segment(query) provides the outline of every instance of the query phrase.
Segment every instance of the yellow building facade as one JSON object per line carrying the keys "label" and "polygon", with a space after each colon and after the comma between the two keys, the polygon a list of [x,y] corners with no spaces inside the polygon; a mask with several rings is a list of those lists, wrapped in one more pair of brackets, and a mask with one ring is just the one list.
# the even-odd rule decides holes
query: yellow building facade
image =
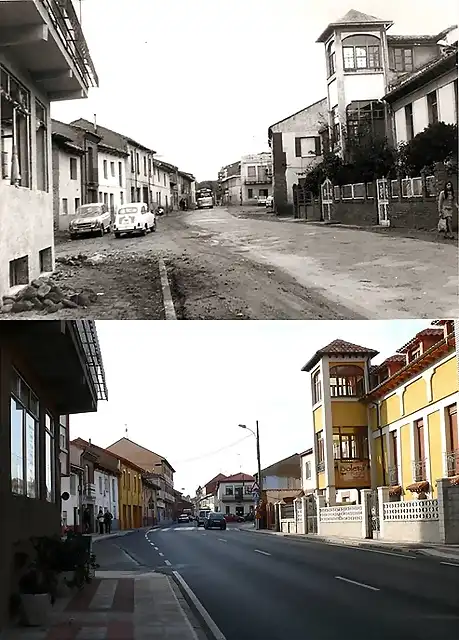
{"label": "yellow building facade", "polygon": [[314,433],[314,463],[316,475],[316,491],[326,497],[328,504],[358,501],[361,489],[389,486],[392,499],[410,500],[419,496],[436,497],[436,480],[445,477],[459,475],[459,435],[457,422],[458,368],[453,321],[436,321],[432,327],[420,332],[394,355],[375,367],[371,363],[377,351],[339,340],[318,351],[302,369],[311,375],[312,421]]}
{"label": "yellow building facade", "polygon": [[125,530],[135,528],[139,528],[143,526],[143,518],[142,507],[143,503],[142,488],[142,469],[136,465],[123,458],[119,458],[120,462],[121,473],[119,477],[119,485],[118,489],[119,501],[120,529]]}

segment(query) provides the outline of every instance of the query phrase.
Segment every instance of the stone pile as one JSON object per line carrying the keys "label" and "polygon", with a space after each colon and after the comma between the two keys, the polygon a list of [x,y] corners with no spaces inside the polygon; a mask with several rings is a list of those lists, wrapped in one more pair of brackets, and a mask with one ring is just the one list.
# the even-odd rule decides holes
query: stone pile
{"label": "stone pile", "polygon": [[0,308],[0,313],[19,313],[29,311],[40,311],[46,314],[52,314],[64,308],[74,309],[80,307],[87,307],[98,300],[97,294],[92,289],[85,289],[78,292],[63,284],[59,284],[54,278],[43,277],[32,281],[31,284],[25,287],[14,296],[4,296]]}

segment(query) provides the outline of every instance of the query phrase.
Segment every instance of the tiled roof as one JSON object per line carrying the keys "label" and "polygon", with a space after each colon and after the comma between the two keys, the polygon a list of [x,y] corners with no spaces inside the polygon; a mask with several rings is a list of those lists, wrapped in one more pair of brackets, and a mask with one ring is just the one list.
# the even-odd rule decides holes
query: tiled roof
{"label": "tiled roof", "polygon": [[223,474],[219,473],[218,475],[213,478],[209,481],[204,484],[204,488],[205,487],[215,482],[220,481],[226,478],[227,477]]}
{"label": "tiled roof", "polygon": [[406,362],[406,356],[399,353],[400,354],[395,354],[386,358],[383,362],[378,365],[370,367],[370,373],[375,373],[380,370],[384,367],[391,363],[397,362],[404,363]]}
{"label": "tiled roof", "polygon": [[291,118],[298,115],[319,104],[322,103],[325,105],[328,104],[327,98],[323,98],[292,114],[273,124],[268,128],[268,134],[271,138],[272,132],[272,128],[280,124],[285,122]]}
{"label": "tiled roof", "polygon": [[432,328],[427,328],[419,332],[408,342],[402,347],[396,350],[400,354],[405,353],[417,343],[423,337],[434,336],[438,336],[439,340],[443,338],[444,334],[444,330],[441,328],[436,328],[430,327]]}
{"label": "tiled roof", "polygon": [[302,369],[302,371],[310,371],[324,355],[361,355],[370,356],[371,359],[376,356],[380,352],[348,342],[341,339],[336,339],[326,346],[318,350]]}
{"label": "tiled roof", "polygon": [[218,481],[221,483],[232,482],[254,482],[255,480],[256,479],[252,476],[244,473],[239,473],[234,475],[226,477],[222,480]]}
{"label": "tiled roof", "polygon": [[387,28],[391,26],[393,22],[388,20],[384,20],[374,16],[352,9],[341,18],[329,24],[324,30],[317,40],[317,42],[325,42],[332,33],[335,27],[339,27],[345,25],[366,25],[364,24],[372,25],[376,24],[379,25],[383,25]]}
{"label": "tiled roof", "polygon": [[130,137],[109,129],[98,124],[96,125],[92,122],[83,118],[81,118],[71,122],[71,124],[82,128],[89,131],[94,132],[102,137],[103,140],[107,145],[126,152],[126,143],[129,142],[140,148],[148,151],[152,151],[143,145],[137,142]]}

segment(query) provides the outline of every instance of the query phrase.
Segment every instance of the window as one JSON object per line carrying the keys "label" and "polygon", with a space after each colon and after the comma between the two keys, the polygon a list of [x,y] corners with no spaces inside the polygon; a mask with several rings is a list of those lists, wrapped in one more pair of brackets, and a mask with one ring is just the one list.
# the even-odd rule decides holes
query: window
{"label": "window", "polygon": [[317,469],[319,472],[324,471],[325,451],[324,446],[323,431],[321,431],[316,434],[316,445],[317,465]]}
{"label": "window", "polygon": [[41,191],[48,191],[48,147],[47,124],[47,111],[43,105],[37,100],[35,101],[36,121],[35,133],[36,145],[36,159],[37,181],[37,189]]}
{"label": "window", "polygon": [[253,197],[253,190],[254,189],[250,188],[248,190],[248,199],[252,199]]}
{"label": "window", "polygon": [[447,441],[447,447],[448,451],[447,456],[447,472],[449,476],[459,475],[459,436],[457,418],[457,403],[446,408]]}
{"label": "window", "polygon": [[68,202],[67,198],[63,198],[62,201],[62,215],[67,215],[68,213]]}
{"label": "window", "polygon": [[433,91],[427,95],[428,116],[429,124],[436,124],[439,120],[438,108],[437,95],[437,91]]}
{"label": "window", "polygon": [[30,166],[30,94],[7,70],[0,66],[0,87],[1,91],[0,106],[0,150],[2,161],[2,178],[9,180],[10,184],[23,187],[31,187],[29,164]]}
{"label": "window", "polygon": [[413,52],[411,48],[393,48],[393,61],[392,66],[396,71],[405,72],[409,72],[413,71]]}
{"label": "window", "polygon": [[138,152],[136,154],[136,173],[139,174],[140,174],[140,156]]}
{"label": "window", "polygon": [[458,99],[458,81],[457,79],[453,81],[454,101],[455,109],[454,111],[456,120],[456,124],[458,121],[458,112],[459,108]]}
{"label": "window", "polygon": [[302,158],[321,155],[321,144],[320,137],[296,137],[295,140],[295,155]]}
{"label": "window", "polygon": [[225,511],[226,515],[229,515],[230,513],[230,506],[225,506]]}
{"label": "window", "polygon": [[108,165],[107,160],[104,159],[103,162],[103,170],[104,178],[107,179],[108,179]]}
{"label": "window", "polygon": [[123,167],[122,162],[119,162],[118,165],[119,182],[119,186],[122,187],[123,185]]}
{"label": "window", "polygon": [[102,484],[102,478],[103,477],[99,476],[99,492],[101,495],[103,491]]}
{"label": "window", "polygon": [[355,101],[346,106],[346,114],[348,133],[351,138],[360,138],[366,133],[370,132],[374,135],[385,135],[385,108],[384,103],[377,101]]}
{"label": "window", "polygon": [[409,362],[410,362],[414,361],[422,355],[422,345],[420,344],[413,349],[409,352],[409,358],[408,356]]}
{"label": "window", "polygon": [[354,365],[338,365],[330,368],[330,391],[332,397],[361,397],[364,393],[365,386],[364,383],[364,372],[361,367]]}
{"label": "window", "polygon": [[247,169],[247,174],[248,178],[256,178],[256,166],[248,166]]}
{"label": "window", "polygon": [[109,194],[110,210],[113,214],[114,212],[114,194]]}
{"label": "window", "polygon": [[137,491],[137,478],[134,474],[133,479],[134,492],[136,493]]}
{"label": "window", "polygon": [[165,172],[163,177],[164,179],[164,184],[166,187],[166,173]]}
{"label": "window", "polygon": [[131,150],[130,154],[131,156],[131,173],[134,173],[135,171],[135,158],[134,151]]}
{"label": "window", "polygon": [[75,213],[77,212],[79,207],[80,207],[80,198],[75,198],[74,204],[75,208]]}
{"label": "window", "polygon": [[333,455],[335,460],[367,460],[369,456],[368,436],[366,428],[354,429],[350,434],[348,428],[335,427],[333,435]]}
{"label": "window", "polygon": [[116,490],[115,485],[115,480],[116,479],[112,478],[112,500],[115,500],[115,494]]}
{"label": "window", "polygon": [[73,180],[77,180],[78,178],[77,163],[77,159],[75,158],[70,158],[70,179]]}
{"label": "window", "polygon": [[312,390],[313,404],[316,404],[322,400],[322,386],[320,374],[320,369],[312,374]]}
{"label": "window", "polygon": [[406,131],[406,135],[407,141],[413,140],[414,135],[414,131],[413,110],[413,106],[414,105],[410,104],[405,106],[405,113]]}
{"label": "window", "polygon": [[327,59],[328,77],[332,76],[335,72],[336,68],[336,64],[335,43],[333,42],[331,43],[330,43],[327,49]]}
{"label": "window", "polygon": [[39,267],[41,273],[48,273],[53,271],[52,254],[52,249],[50,246],[39,251]]}
{"label": "window", "polygon": [[354,71],[360,69],[381,69],[380,42],[377,37],[369,35],[355,35],[343,39],[343,62],[345,71]]}
{"label": "window", "polygon": [[50,502],[55,502],[55,454],[54,431],[54,422],[51,416],[47,412],[45,415],[45,471],[46,493],[46,500]]}
{"label": "window", "polygon": [[77,492],[77,477],[75,474],[71,474],[70,477],[70,494],[73,496],[75,496]]}
{"label": "window", "polygon": [[111,175],[113,177],[115,177],[115,162],[111,161],[110,163]]}
{"label": "window", "polygon": [[229,487],[225,487],[225,495],[230,496],[234,495],[233,494],[233,487],[231,486],[227,486]]}
{"label": "window", "polygon": [[103,200],[104,204],[108,206],[108,193],[104,193],[103,196]]}
{"label": "window", "polygon": [[304,476],[305,480],[310,480],[312,476],[312,474],[311,461],[306,461],[304,467]]}
{"label": "window", "polygon": [[131,475],[129,471],[128,473],[128,488],[130,491],[131,487]]}
{"label": "window", "polygon": [[124,193],[122,192],[120,192],[120,204],[123,205],[124,203]]}
{"label": "window", "polygon": [[145,155],[143,159],[144,163],[143,163],[144,165],[144,175],[147,176],[147,159]]}

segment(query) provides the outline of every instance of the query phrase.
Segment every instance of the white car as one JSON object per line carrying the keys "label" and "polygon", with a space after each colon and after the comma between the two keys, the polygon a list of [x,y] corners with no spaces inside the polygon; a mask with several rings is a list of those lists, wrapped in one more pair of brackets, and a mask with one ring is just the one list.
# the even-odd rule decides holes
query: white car
{"label": "white car", "polygon": [[77,208],[76,214],[74,219],[70,221],[69,228],[70,238],[75,239],[79,234],[95,233],[101,236],[110,232],[111,220],[111,215],[107,205],[103,203],[91,203],[82,205]]}
{"label": "white car", "polygon": [[272,196],[268,196],[266,200],[266,207],[269,208],[273,207],[273,196],[271,195]]}
{"label": "white car", "polygon": [[181,514],[178,519],[179,524],[180,523],[185,523],[183,522],[189,523],[190,521],[190,517],[186,514]]}
{"label": "white car", "polygon": [[118,238],[123,234],[129,234],[136,233],[144,236],[149,231],[153,232],[156,231],[156,214],[150,210],[148,204],[141,202],[125,204],[120,207],[116,215],[113,229],[115,237]]}
{"label": "white car", "polygon": [[262,196],[258,196],[257,201],[257,205],[260,206],[266,206],[267,198],[268,197]]}

